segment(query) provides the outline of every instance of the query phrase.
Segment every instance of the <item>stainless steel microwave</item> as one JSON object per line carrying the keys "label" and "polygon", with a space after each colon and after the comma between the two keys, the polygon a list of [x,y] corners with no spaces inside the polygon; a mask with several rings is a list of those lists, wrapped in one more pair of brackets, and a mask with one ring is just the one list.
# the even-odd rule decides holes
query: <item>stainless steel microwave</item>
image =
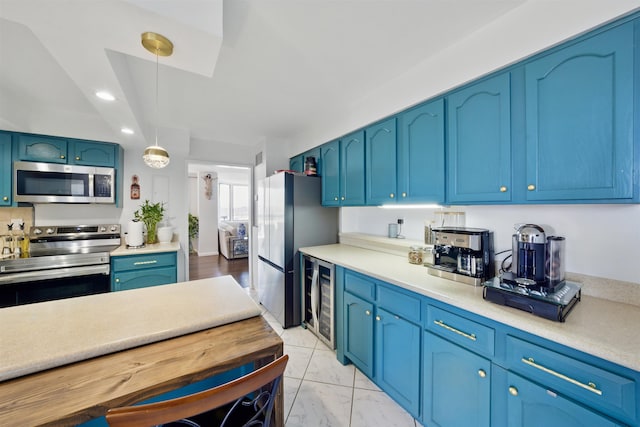
{"label": "stainless steel microwave", "polygon": [[115,203],[115,169],[111,168],[45,163],[15,161],[13,165],[14,175],[14,201],[19,202],[44,203],[100,203],[111,204]]}

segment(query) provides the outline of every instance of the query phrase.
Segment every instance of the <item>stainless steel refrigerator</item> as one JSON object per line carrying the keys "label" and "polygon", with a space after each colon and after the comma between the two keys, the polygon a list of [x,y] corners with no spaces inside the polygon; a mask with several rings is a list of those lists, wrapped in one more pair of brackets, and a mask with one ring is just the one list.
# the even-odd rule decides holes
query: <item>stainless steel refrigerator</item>
{"label": "stainless steel refrigerator", "polygon": [[263,179],[258,188],[258,292],[260,303],[286,328],[301,324],[302,305],[299,247],[337,243],[338,239],[338,208],[321,207],[321,177],[313,177],[281,172]]}

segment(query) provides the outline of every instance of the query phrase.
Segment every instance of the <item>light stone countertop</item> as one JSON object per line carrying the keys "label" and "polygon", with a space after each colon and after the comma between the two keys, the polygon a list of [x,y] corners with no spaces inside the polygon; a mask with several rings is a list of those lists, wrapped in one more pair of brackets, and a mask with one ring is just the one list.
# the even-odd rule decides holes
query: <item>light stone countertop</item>
{"label": "light stone countertop", "polygon": [[145,245],[145,247],[139,248],[127,248],[127,244],[122,244],[121,246],[114,250],[110,252],[110,256],[114,257],[118,256],[137,255],[141,255],[165,252],[175,252],[179,251],[180,247],[179,241],[174,240],[169,243],[158,243]]}
{"label": "light stone countertop", "polygon": [[640,323],[640,306],[602,299],[582,294],[581,300],[569,314],[564,323],[548,320],[517,309],[498,305],[484,300],[481,286],[476,287],[429,275],[426,268],[421,265],[410,264],[406,256],[399,256],[345,244],[335,244],[322,246],[299,248],[302,253],[330,262],[460,308],[484,317],[565,345],[632,369],[640,372],[640,336],[637,332],[637,328]]}
{"label": "light stone countertop", "polygon": [[214,278],[87,296],[5,308],[0,311],[0,381],[118,351],[226,324],[260,315],[261,309],[231,275]]}

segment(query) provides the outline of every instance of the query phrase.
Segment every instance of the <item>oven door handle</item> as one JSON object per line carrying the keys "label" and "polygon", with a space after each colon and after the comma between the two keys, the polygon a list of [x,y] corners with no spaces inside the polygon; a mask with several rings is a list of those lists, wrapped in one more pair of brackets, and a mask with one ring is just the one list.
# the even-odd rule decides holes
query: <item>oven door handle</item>
{"label": "oven door handle", "polygon": [[0,275],[0,284],[11,284],[38,281],[49,279],[92,275],[101,274],[107,275],[110,274],[110,264],[102,264],[96,265],[60,268],[47,270],[41,270],[17,273],[13,273],[4,275]]}

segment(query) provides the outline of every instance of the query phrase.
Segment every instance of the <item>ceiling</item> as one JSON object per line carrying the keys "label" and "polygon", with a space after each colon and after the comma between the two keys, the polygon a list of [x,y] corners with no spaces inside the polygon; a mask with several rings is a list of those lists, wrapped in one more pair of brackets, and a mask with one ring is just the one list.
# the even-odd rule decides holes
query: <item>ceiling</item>
{"label": "ceiling", "polygon": [[[153,141],[156,122],[159,128],[184,132],[192,139],[253,146],[266,138],[293,138],[327,115],[348,114],[348,107],[384,83],[525,3],[523,0],[107,0],[0,0],[0,128],[119,142],[126,147],[142,147]],[[173,41],[175,48],[172,57],[160,57],[158,101],[155,93],[156,57],[141,46],[140,33],[147,31],[159,32]],[[110,104],[93,96],[97,90],[109,90],[118,98]],[[125,125],[136,133],[127,137],[119,131]]]}

